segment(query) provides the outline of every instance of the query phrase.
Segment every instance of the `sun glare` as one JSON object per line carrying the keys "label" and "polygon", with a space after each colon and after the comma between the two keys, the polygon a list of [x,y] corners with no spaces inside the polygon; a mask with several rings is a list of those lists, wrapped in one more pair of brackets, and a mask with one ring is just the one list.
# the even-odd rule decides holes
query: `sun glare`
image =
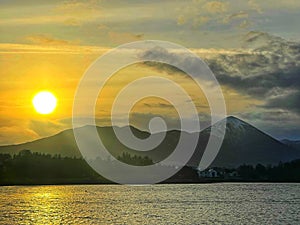
{"label": "sun glare", "polygon": [[32,101],[34,107],[37,112],[41,114],[48,114],[52,113],[55,109],[57,104],[57,100],[56,98],[51,92],[47,91],[43,91],[38,93],[34,96],[34,97]]}

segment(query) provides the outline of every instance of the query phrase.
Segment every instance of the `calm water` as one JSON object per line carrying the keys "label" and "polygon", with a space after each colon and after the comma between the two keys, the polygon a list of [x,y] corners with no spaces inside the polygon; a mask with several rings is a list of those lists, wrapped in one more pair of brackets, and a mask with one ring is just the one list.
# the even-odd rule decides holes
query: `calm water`
{"label": "calm water", "polygon": [[26,187],[22,186],[10,187],[0,187],[0,224],[7,224],[255,224],[300,224],[300,184],[249,184],[228,183],[224,184],[204,184],[135,186],[100,185],[88,186],[44,186]]}

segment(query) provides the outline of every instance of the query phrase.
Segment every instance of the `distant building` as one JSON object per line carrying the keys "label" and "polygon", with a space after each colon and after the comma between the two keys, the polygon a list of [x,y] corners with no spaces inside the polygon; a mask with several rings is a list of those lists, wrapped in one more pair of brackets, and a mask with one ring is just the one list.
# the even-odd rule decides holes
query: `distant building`
{"label": "distant building", "polygon": [[198,169],[198,175],[199,177],[210,178],[214,178],[219,177],[219,176],[217,171],[213,169],[207,169],[209,170],[199,171]]}

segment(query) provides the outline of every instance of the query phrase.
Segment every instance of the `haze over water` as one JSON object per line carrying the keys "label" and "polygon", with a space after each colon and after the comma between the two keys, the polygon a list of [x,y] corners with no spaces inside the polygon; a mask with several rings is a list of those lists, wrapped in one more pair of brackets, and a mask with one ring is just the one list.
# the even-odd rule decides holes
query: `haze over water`
{"label": "haze over water", "polygon": [[217,184],[182,184],[139,186],[99,185],[42,186],[17,186],[0,188],[0,224],[300,224],[300,218],[299,214],[300,208],[300,184],[228,183],[221,183]]}

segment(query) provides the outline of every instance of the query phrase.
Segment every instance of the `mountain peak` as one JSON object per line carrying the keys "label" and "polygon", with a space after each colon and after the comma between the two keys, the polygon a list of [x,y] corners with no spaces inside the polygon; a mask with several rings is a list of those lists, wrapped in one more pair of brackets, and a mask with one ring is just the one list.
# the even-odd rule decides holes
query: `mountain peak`
{"label": "mountain peak", "polygon": [[230,115],[231,116],[227,116],[226,119],[229,120],[235,120],[242,121],[242,120],[234,116]]}
{"label": "mountain peak", "polygon": [[233,124],[237,126],[244,125],[249,125],[249,124],[242,120],[234,116],[229,116],[226,118],[227,124]]}
{"label": "mountain peak", "polygon": [[[251,125],[238,118],[234,116],[229,116],[224,119],[212,125],[212,126],[214,129],[213,135],[216,136],[220,137],[224,135],[225,135],[226,132],[230,132],[234,131],[235,132],[239,132],[240,134],[244,133],[244,131],[252,127]],[[211,127],[209,127],[206,132],[210,132],[211,131]]]}

